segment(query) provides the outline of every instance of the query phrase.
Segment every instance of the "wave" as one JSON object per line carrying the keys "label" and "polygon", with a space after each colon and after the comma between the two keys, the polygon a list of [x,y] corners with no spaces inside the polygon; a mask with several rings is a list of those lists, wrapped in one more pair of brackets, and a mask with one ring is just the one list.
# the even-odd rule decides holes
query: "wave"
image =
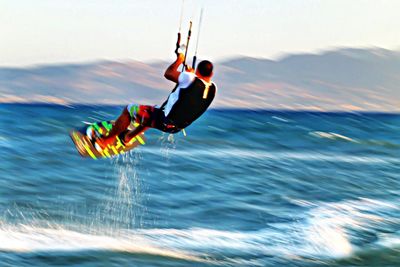
{"label": "wave", "polygon": [[325,132],[319,131],[309,132],[310,135],[321,138],[325,138],[333,140],[341,140],[350,142],[359,143],[359,141],[355,139],[339,134],[332,132]]}
{"label": "wave", "polygon": [[48,228],[37,227],[28,225],[20,225],[16,227],[8,225],[6,226],[3,225],[0,230],[0,251],[7,252],[25,253],[38,252],[75,251],[89,250],[98,251],[105,251],[124,252],[138,254],[148,254],[185,260],[196,261],[204,261],[203,259],[187,253],[176,250],[162,248],[150,243],[142,235],[138,234],[126,232],[124,236],[109,236],[105,235],[81,232],[66,229],[60,226],[56,227]]}
{"label": "wave", "polygon": [[[233,263],[239,260],[249,260],[253,265],[257,265],[257,259],[264,257],[275,257],[294,260],[318,259],[322,261],[326,260],[347,258],[352,257],[365,250],[376,247],[400,247],[400,235],[395,229],[400,227],[400,207],[394,203],[365,199],[359,199],[337,203],[309,203],[310,209],[304,214],[303,219],[292,222],[271,224],[266,228],[255,231],[232,231],[201,228],[179,229],[152,229],[122,230],[112,236],[105,231],[91,231],[83,226],[75,227],[78,231],[69,229],[64,226],[41,227],[25,224],[14,225],[3,223],[0,227],[0,250],[20,253],[27,252],[78,251],[85,250],[125,252],[136,254],[148,254],[190,261],[220,264]],[[364,232],[373,232],[374,238],[365,238]],[[394,231],[388,231],[387,227],[392,227]]]}
{"label": "wave", "polygon": [[9,139],[5,137],[0,135],[0,147],[8,147],[6,148],[12,147],[9,141]]}
{"label": "wave", "polygon": [[285,122],[285,123],[290,121],[287,119],[282,118],[282,117],[277,116],[273,116],[270,118],[277,120],[278,121]]}
{"label": "wave", "polygon": [[[183,156],[189,159],[198,157],[215,158],[229,158],[252,159],[259,159],[275,161],[289,160],[308,161],[312,161],[319,162],[317,161],[340,162],[349,163],[372,164],[387,164],[400,163],[399,159],[395,157],[385,156],[360,155],[360,156],[336,153],[308,152],[267,152],[262,150],[246,149],[232,149],[210,149],[204,150],[188,149],[180,150],[176,149],[169,151],[169,156]],[[159,149],[147,148],[141,148],[143,152],[151,154],[160,154]]]}
{"label": "wave", "polygon": [[400,236],[396,230],[400,225],[400,207],[392,202],[379,201],[365,198],[347,201],[336,203],[324,203],[309,211],[310,216],[308,220],[310,225],[311,233],[310,239],[315,244],[322,244],[330,251],[337,252],[342,255],[350,255],[379,244],[390,247],[395,243],[384,242],[382,238],[384,234],[400,242]]}
{"label": "wave", "polygon": [[396,148],[400,147],[400,145],[398,144],[387,141],[382,140],[368,139],[369,140],[357,139],[351,138],[344,135],[339,134],[332,132],[313,131],[315,132],[310,132],[309,134],[315,137],[321,138],[325,138],[327,139],[345,141],[355,143],[363,145],[372,145],[376,146],[392,148]]}

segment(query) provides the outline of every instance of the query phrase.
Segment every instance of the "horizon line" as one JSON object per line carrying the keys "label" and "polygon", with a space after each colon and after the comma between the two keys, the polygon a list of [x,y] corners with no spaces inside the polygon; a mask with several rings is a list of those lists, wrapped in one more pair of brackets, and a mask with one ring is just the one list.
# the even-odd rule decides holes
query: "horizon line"
{"label": "horizon line", "polygon": [[[257,108],[235,107],[223,106],[221,107],[211,107],[208,111],[230,111],[235,112],[240,111],[263,112],[286,113],[320,113],[343,114],[341,113],[350,114],[369,114],[396,115],[400,115],[400,110],[387,111],[381,110],[323,110],[303,109],[275,108],[277,109],[269,108]],[[71,103],[44,102],[43,102],[0,102],[0,106],[5,105],[33,106],[53,106],[70,108],[79,107],[94,107],[98,106],[109,107],[123,107],[123,104],[101,103],[79,103],[75,102]]]}

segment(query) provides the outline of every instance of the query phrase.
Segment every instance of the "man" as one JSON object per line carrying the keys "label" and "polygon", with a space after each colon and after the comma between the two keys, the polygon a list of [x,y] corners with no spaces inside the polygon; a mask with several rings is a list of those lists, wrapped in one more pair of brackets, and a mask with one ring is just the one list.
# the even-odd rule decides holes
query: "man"
{"label": "man", "polygon": [[107,136],[103,136],[94,141],[103,149],[113,142],[115,136],[119,135],[127,129],[132,121],[140,124],[133,130],[121,137],[122,142],[127,143],[137,135],[149,128],[155,128],[164,132],[175,133],[180,131],[188,126],[205,112],[210,105],[214,98],[216,93],[216,86],[211,80],[213,73],[213,64],[206,60],[199,63],[195,73],[190,68],[181,73],[178,69],[185,60],[184,54],[178,53],[177,58],[166,70],[164,74],[165,78],[176,83],[176,86],[162,106],[160,107],[144,105],[137,105],[131,104],[126,107],[118,119],[116,120],[112,129]]}

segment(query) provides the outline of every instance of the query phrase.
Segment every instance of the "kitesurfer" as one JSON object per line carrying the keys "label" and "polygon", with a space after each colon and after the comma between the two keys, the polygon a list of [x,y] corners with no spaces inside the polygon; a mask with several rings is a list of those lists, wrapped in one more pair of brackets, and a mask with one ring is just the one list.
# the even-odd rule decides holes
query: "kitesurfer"
{"label": "kitesurfer", "polygon": [[[178,58],[167,68],[164,75],[167,79],[177,84],[161,107],[156,106],[144,105],[130,104],[123,109],[122,113],[116,121],[107,136],[101,136],[94,141],[103,149],[109,144],[113,143],[115,137],[119,135],[122,142],[127,143],[137,135],[149,128],[154,128],[169,133],[176,133],[184,129],[201,116],[205,112],[212,102],[216,93],[216,85],[211,80],[213,73],[213,64],[209,61],[205,60],[200,62],[197,67],[196,71],[189,67],[184,67],[181,73],[178,69],[181,64],[185,65],[185,55],[181,53],[176,53]],[[131,122],[135,122],[139,124],[135,129],[121,136],[121,133],[125,132],[128,128]]]}

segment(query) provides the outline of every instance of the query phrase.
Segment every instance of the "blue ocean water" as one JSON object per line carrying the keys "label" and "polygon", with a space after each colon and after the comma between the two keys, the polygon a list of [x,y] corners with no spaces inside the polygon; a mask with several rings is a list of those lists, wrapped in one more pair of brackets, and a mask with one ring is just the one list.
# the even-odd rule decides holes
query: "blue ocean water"
{"label": "blue ocean water", "polygon": [[400,114],[292,112],[231,110],[211,110],[187,129],[187,136],[177,134],[172,136],[153,130],[146,132],[148,144],[118,158],[97,161],[80,157],[68,135],[69,130],[88,122],[116,118],[123,107],[31,105],[2,104],[0,108],[0,266],[400,266],[400,183],[398,178],[400,170]]}

